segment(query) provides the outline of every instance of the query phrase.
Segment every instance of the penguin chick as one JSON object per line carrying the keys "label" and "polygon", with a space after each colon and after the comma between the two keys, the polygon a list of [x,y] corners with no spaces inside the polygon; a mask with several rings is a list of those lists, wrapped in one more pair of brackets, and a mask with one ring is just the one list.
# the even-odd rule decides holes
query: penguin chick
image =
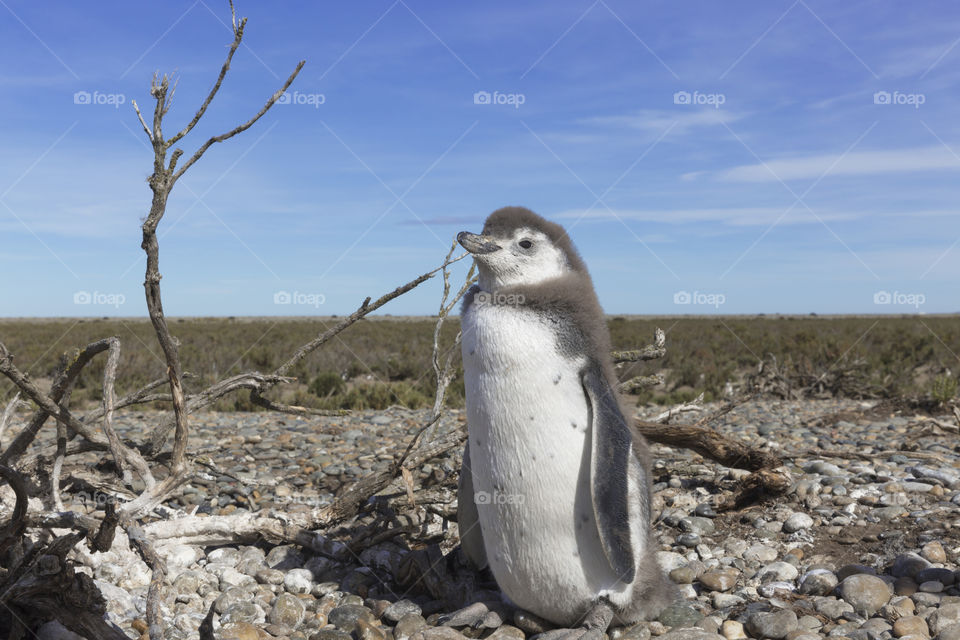
{"label": "penguin chick", "polygon": [[617,401],[608,330],[586,267],[563,228],[522,207],[507,207],[490,214],[480,235],[462,231],[456,239],[475,258],[479,282],[466,295],[462,310],[462,342],[468,433],[459,490],[459,522],[463,551],[477,568],[489,567],[505,597],[513,604],[565,628],[572,635],[555,637],[599,637],[611,625],[653,618],[676,597],[676,589],[656,563],[650,530],[650,476],[647,444],[630,426]]}

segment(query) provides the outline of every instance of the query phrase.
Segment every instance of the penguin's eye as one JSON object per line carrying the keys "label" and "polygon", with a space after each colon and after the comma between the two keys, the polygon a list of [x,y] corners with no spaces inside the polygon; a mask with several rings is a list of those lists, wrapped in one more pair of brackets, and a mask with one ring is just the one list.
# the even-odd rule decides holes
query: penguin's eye
{"label": "penguin's eye", "polygon": [[524,239],[519,242],[519,246],[525,249],[530,249],[528,248],[532,247],[533,243],[529,240]]}

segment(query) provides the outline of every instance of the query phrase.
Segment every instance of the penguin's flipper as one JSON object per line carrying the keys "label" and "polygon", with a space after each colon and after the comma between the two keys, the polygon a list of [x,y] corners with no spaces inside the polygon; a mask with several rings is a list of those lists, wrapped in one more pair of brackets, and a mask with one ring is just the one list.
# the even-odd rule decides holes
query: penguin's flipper
{"label": "penguin's flipper", "polygon": [[479,570],[488,566],[474,492],[469,453],[469,443],[467,443],[464,450],[463,459],[458,488],[458,526],[462,549],[470,562]]}
{"label": "penguin's flipper", "polygon": [[616,396],[599,365],[590,364],[582,373],[581,379],[589,404],[591,451],[591,490],[594,512],[604,553],[613,570],[623,583],[633,583],[636,569],[632,543],[628,504],[628,482],[631,453],[632,433],[619,407]]}

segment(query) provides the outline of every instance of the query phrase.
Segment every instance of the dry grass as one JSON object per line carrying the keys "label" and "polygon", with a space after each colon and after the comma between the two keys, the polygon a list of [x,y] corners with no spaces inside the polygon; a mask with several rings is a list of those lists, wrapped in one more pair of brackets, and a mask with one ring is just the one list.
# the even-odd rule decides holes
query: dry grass
{"label": "dry grass", "polygon": [[[943,392],[960,369],[960,320],[955,316],[888,317],[611,317],[609,323],[615,349],[635,348],[649,342],[656,326],[667,331],[667,356],[663,360],[637,364],[621,372],[624,378],[643,373],[665,372],[667,380],[665,387],[639,393],[637,402],[671,403],[690,399],[702,391],[709,400],[721,395],[727,382],[741,384],[762,358],[774,356],[786,371],[826,372],[860,359],[864,383],[876,397],[930,397]],[[282,400],[323,408],[381,408],[394,404],[417,407],[430,403],[434,383],[430,360],[434,319],[379,318],[360,321],[293,371],[300,383],[284,388]],[[187,381],[188,393],[224,376],[247,370],[271,371],[293,351],[332,323],[329,318],[171,319],[171,333],[180,340],[183,368],[197,376]],[[17,363],[40,382],[51,377],[63,352],[109,335],[118,335],[124,346],[117,380],[120,395],[164,374],[163,361],[150,324],[144,319],[28,320],[0,320],[0,339],[17,355]],[[80,403],[99,402],[103,360],[90,365],[80,378],[73,400]],[[241,394],[219,402],[220,410],[253,410],[247,397]],[[451,387],[451,401],[462,404],[463,382],[459,377]],[[457,329],[455,319],[445,326],[444,337],[449,345]],[[0,380],[0,401],[11,397],[12,386]]]}

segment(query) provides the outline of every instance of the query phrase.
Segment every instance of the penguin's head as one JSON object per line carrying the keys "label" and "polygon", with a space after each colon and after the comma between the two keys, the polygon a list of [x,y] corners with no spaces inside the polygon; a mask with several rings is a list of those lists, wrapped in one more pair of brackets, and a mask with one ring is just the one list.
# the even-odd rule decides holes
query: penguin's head
{"label": "penguin's head", "polygon": [[505,207],[492,213],[485,222],[482,235],[466,232],[459,233],[456,240],[474,256],[479,272],[479,284],[482,289],[489,291],[512,286],[534,285],[575,272],[586,273],[586,267],[563,228],[522,207]]}

